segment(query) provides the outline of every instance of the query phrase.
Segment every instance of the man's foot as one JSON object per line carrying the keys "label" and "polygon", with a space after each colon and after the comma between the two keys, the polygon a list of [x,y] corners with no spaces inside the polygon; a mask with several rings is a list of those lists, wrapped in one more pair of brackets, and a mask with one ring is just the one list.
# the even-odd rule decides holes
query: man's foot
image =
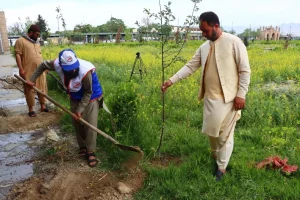
{"label": "man's foot", "polygon": [[46,106],[45,108],[43,108],[42,107],[41,112],[49,112],[49,110]]}
{"label": "man's foot", "polygon": [[43,103],[42,105],[41,103],[41,112],[49,112],[49,109],[45,106],[47,105]]}
{"label": "man's foot", "polygon": [[80,147],[78,154],[79,156],[85,159],[87,159],[87,151],[86,147]]}
{"label": "man's foot", "polygon": [[219,169],[218,169],[215,175],[216,176],[216,180],[217,182],[220,181],[225,173],[226,172],[224,172]]}
{"label": "man's foot", "polygon": [[34,111],[30,111],[28,114],[29,117],[36,117],[36,115]]}
{"label": "man's foot", "polygon": [[89,152],[87,153],[88,161],[88,165],[91,167],[96,167],[98,163],[98,159],[97,161],[96,156],[94,153],[95,152]]}

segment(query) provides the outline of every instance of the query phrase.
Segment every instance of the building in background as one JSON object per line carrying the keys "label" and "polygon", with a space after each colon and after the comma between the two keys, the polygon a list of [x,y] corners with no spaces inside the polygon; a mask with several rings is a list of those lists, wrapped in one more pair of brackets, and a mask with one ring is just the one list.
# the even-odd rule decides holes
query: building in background
{"label": "building in background", "polygon": [[6,54],[10,53],[10,49],[9,45],[8,34],[7,30],[5,14],[4,11],[0,11],[0,54]]}
{"label": "building in background", "polygon": [[260,31],[260,35],[258,37],[259,40],[279,40],[280,36],[280,27],[276,26],[275,28],[271,26],[267,27],[262,27],[259,29],[258,30]]}

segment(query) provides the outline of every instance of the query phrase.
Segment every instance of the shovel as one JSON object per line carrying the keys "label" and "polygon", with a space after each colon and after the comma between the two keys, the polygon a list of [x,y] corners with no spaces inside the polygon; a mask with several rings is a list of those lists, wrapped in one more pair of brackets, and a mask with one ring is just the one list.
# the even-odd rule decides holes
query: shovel
{"label": "shovel", "polygon": [[[82,122],[82,123],[95,131],[102,136],[111,141],[115,145],[121,149],[124,150],[132,151],[142,153],[142,150],[137,146],[129,146],[123,145],[121,144],[110,136],[105,133],[92,125],[88,123],[88,122],[81,118],[79,118],[78,121]],[[72,116],[74,115],[73,113],[61,105],[50,97],[34,86],[32,86],[35,91],[42,95],[51,102],[55,105],[60,108],[64,111]],[[21,81],[26,84],[26,80],[25,80],[18,75],[15,74],[14,76]]]}

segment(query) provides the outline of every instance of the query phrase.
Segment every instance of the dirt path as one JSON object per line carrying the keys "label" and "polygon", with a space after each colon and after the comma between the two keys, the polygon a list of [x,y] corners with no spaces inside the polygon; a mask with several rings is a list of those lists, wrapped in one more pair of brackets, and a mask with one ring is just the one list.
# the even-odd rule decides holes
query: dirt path
{"label": "dirt path", "polygon": [[43,128],[59,123],[59,119],[61,115],[61,112],[56,111],[52,111],[48,113],[41,112],[43,113],[38,113],[36,117],[30,117],[26,114],[19,115],[15,116],[7,116],[9,117],[0,116],[1,123],[0,126],[0,134],[8,133],[13,132],[20,132],[33,130]]}
{"label": "dirt path", "polygon": [[138,168],[132,169],[126,172],[126,175],[118,172],[108,172],[90,168],[79,162],[73,162],[55,166],[59,169],[53,167],[49,169],[37,176],[31,178],[22,183],[16,185],[12,192],[8,195],[8,199],[25,200],[37,200],[41,199],[46,200],[71,200],[92,199],[115,200],[131,199],[132,195],[133,194],[142,187],[145,174]]}

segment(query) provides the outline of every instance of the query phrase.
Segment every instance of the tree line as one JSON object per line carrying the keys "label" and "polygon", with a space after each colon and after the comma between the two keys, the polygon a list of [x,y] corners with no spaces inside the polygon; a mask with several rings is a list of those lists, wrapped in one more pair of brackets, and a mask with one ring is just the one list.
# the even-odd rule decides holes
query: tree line
{"label": "tree line", "polygon": [[[72,29],[74,30],[66,30],[65,28],[66,24],[65,21],[60,12],[60,10],[56,10],[58,11],[57,19],[62,21],[62,24],[64,28],[64,30],[60,31],[56,31],[53,33],[60,34],[65,34],[70,35],[68,34],[85,33],[98,33],[103,32],[108,33],[116,33],[119,31],[125,31],[123,32],[129,31],[131,32],[132,30],[126,26],[122,19],[117,19],[119,18],[112,17],[104,24],[96,26],[92,26],[91,24],[78,24]],[[28,32],[27,31],[28,29],[31,24],[35,24],[38,25],[41,31],[41,36],[45,41],[50,34],[50,29],[45,19],[39,14],[36,20],[32,20],[28,17],[25,18],[25,22],[23,22],[19,17],[19,21],[14,23],[13,25],[8,27],[8,34],[11,35],[21,35]]]}
{"label": "tree line", "polygon": [[[74,26],[73,30],[66,30],[66,24],[65,20],[62,15],[60,7],[57,7],[56,10],[57,14],[58,26],[58,30],[53,33],[69,36],[67,35],[74,35],[84,33],[114,33],[123,32],[128,33],[132,32],[132,28],[127,27],[122,19],[114,18],[116,17],[111,17],[105,24],[94,26],[90,24],[78,24]],[[21,35],[28,32],[27,31],[31,24],[36,24],[40,27],[42,40],[46,40],[50,34],[50,29],[45,19],[39,14],[35,22],[28,17],[26,17],[24,22],[18,17],[19,21],[14,23],[13,25],[8,27],[8,35]],[[162,31],[161,28],[166,30],[164,32],[168,31],[171,32],[172,28],[170,27],[162,27],[157,23],[151,22],[149,17],[142,18],[141,25],[137,22],[139,32],[143,33],[144,32],[151,32],[154,30],[158,31]],[[247,27],[241,34],[237,34],[240,38],[244,38],[248,39],[253,40],[260,35],[260,30],[253,30]],[[59,21],[61,21],[64,30],[59,31]],[[235,30],[227,31],[223,29],[224,32],[228,32],[232,34],[236,35]]]}

